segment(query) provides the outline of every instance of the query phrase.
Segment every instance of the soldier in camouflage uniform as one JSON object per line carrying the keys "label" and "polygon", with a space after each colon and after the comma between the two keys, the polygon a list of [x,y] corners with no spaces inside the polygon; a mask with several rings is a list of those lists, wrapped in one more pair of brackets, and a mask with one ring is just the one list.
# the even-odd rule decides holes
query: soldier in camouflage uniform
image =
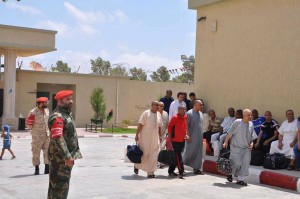
{"label": "soldier in camouflage uniform", "polygon": [[48,121],[49,117],[49,109],[47,108],[48,102],[48,98],[46,97],[41,97],[37,99],[37,107],[36,107],[29,112],[26,122],[27,126],[27,128],[31,129],[32,141],[32,163],[34,167],[35,165],[35,170],[34,174],[37,175],[39,174],[40,156],[41,149],[42,151],[43,149],[43,153],[45,168],[44,173],[49,175],[49,161],[48,157],[49,137]]}
{"label": "soldier in camouflage uniform", "polygon": [[74,122],[70,110],[73,104],[72,97],[73,92],[69,90],[65,90],[57,93],[54,99],[58,100],[57,101],[57,107],[53,113],[50,117],[48,122],[49,128],[51,132],[49,148],[50,169],[49,180],[48,199],[63,199],[67,198],[69,189],[69,184],[71,176],[71,171],[74,164],[74,160],[82,158],[79,148],[78,139]]}

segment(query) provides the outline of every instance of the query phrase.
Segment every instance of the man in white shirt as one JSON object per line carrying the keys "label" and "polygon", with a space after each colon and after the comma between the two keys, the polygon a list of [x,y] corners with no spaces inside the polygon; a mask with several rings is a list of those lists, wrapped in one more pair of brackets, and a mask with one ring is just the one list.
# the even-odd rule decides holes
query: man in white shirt
{"label": "man in white shirt", "polygon": [[278,137],[278,141],[273,141],[271,144],[270,154],[278,153],[282,153],[283,154],[291,159],[290,166],[289,164],[287,170],[293,170],[295,167],[295,157],[293,149],[295,143],[294,142],[298,130],[297,125],[297,119],[294,118],[294,113],[291,109],[286,111],[286,116],[287,120],[283,122],[279,129],[278,130],[279,134]]}
{"label": "man in white shirt", "polygon": [[169,121],[170,121],[172,117],[178,113],[178,109],[179,105],[183,106],[185,105],[186,107],[186,103],[182,100],[184,100],[184,94],[183,92],[179,92],[177,95],[177,100],[173,101],[170,106],[169,111]]}
{"label": "man in white shirt", "polygon": [[[234,108],[230,107],[228,110],[228,115],[230,116],[225,117],[225,118],[222,123],[221,126],[223,128],[221,132],[219,133],[213,134],[211,137],[211,143],[214,150],[219,150],[219,147],[217,146],[220,146],[219,141],[218,141],[220,136],[223,134],[226,134],[227,132],[230,128],[232,124],[235,120],[235,112]],[[217,141],[218,143],[218,145],[213,143]]]}

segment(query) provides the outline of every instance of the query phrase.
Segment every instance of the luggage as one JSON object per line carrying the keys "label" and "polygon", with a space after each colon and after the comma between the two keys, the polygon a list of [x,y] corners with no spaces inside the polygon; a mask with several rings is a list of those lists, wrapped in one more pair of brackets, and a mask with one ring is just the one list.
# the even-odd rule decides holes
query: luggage
{"label": "luggage", "polygon": [[251,154],[251,160],[250,165],[259,166],[263,166],[264,162],[264,155],[263,151],[257,150],[252,149]]}
{"label": "luggage", "polygon": [[287,165],[286,158],[284,154],[279,153],[275,153],[273,154],[266,154],[266,157],[263,164],[263,167],[267,169],[285,169]]}
{"label": "luggage", "polygon": [[176,155],[174,151],[172,150],[163,150],[159,152],[158,158],[158,162],[168,165],[176,165]]}
{"label": "luggage", "polygon": [[231,175],[232,173],[232,171],[231,162],[229,158],[230,154],[230,150],[229,149],[225,149],[223,148],[220,153],[220,155],[216,163],[217,163],[217,169],[218,171],[227,175]]}
{"label": "luggage", "polygon": [[127,154],[126,154],[129,160],[133,163],[141,163],[141,157],[143,156],[143,152],[141,150],[138,146],[137,144],[132,144],[134,145],[128,145],[127,148]]}

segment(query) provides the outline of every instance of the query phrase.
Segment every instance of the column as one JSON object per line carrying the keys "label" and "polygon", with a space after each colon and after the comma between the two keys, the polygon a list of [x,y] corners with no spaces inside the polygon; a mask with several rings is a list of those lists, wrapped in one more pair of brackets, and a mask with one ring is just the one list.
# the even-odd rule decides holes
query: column
{"label": "column", "polygon": [[4,49],[4,97],[2,123],[2,125],[6,124],[10,125],[11,129],[17,130],[18,126],[18,120],[16,116],[15,115],[15,104],[16,98],[15,100],[16,94],[16,53],[14,50],[10,50],[6,49],[5,51]]}

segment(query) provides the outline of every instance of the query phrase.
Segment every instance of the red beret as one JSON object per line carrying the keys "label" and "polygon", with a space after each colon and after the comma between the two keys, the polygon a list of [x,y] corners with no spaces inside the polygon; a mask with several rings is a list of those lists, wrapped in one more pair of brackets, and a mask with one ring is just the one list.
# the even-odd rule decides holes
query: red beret
{"label": "red beret", "polygon": [[73,94],[73,91],[71,90],[61,90],[63,91],[59,91],[54,98],[56,100],[62,99],[68,96]]}
{"label": "red beret", "polygon": [[46,97],[39,97],[41,98],[37,98],[37,101],[38,103],[42,103],[48,101],[48,98]]}

